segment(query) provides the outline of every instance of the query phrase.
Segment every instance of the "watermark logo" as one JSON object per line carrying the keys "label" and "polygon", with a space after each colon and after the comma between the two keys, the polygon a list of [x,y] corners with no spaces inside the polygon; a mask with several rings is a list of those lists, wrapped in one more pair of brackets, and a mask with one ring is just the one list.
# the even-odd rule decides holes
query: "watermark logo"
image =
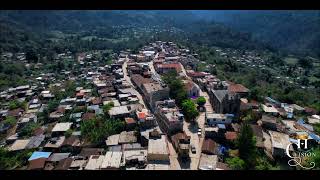
{"label": "watermark logo", "polygon": [[[289,166],[299,166],[302,168],[307,169],[311,169],[315,167],[315,162],[310,162],[309,165],[311,166],[307,167],[302,165],[302,159],[306,157],[310,157],[315,156],[317,155],[313,152],[312,153],[312,149],[317,143],[315,140],[311,139],[307,139],[307,137],[302,138],[300,137],[296,142],[288,144],[287,148],[286,149],[286,155],[291,158],[288,162]],[[292,147],[295,153],[294,153],[295,155],[290,154],[290,148]]]}

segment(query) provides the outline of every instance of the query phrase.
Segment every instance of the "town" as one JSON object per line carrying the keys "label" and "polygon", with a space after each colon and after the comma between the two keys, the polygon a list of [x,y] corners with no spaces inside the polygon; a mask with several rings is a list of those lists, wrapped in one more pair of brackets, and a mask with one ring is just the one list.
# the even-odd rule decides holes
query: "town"
{"label": "town", "polygon": [[[107,63],[94,58],[100,51],[78,52],[75,58],[69,50],[58,55],[55,61],[69,61],[73,71],[62,70],[57,74],[44,72],[31,75],[27,85],[9,88],[0,93],[1,102],[0,119],[1,146],[11,155],[27,152],[24,156],[27,160],[21,160],[22,164],[17,164],[11,169],[38,170],[106,170],[110,169],[131,170],[221,170],[244,169],[242,161],[251,162],[250,155],[256,154],[258,159],[272,162],[279,161],[286,164],[288,158],[285,152],[288,145],[302,137],[320,142],[320,138],[313,126],[320,122],[319,112],[312,108],[280,101],[267,96],[260,103],[250,98],[250,89],[241,84],[221,79],[207,71],[198,71],[194,65],[198,60],[197,54],[193,54],[188,48],[180,48],[173,42],[156,41],[145,45],[137,53],[127,49],[110,55],[111,60]],[[261,59],[247,58],[234,59],[239,62],[251,66],[265,67]],[[25,61],[25,53],[16,54],[19,61]],[[41,69],[42,64],[37,63],[35,68]],[[251,133],[253,139],[246,139]],[[291,148],[290,153],[296,153]],[[302,115],[308,118],[303,120]]]}

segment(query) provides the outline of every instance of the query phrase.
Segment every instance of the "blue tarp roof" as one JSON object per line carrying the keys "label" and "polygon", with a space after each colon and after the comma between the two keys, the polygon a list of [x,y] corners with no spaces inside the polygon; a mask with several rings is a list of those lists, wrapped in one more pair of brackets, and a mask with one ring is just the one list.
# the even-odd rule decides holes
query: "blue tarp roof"
{"label": "blue tarp roof", "polygon": [[266,97],[267,100],[272,103],[279,104],[279,102],[275,100],[270,97]]}
{"label": "blue tarp roof", "polygon": [[320,142],[320,137],[317,135],[313,133],[309,133],[309,135],[310,137],[318,142]]}
{"label": "blue tarp roof", "polygon": [[228,148],[224,146],[220,145],[219,150],[219,154],[223,154],[228,151]]}
{"label": "blue tarp roof", "polygon": [[217,124],[218,128],[221,129],[226,129],[225,125],[223,124]]}
{"label": "blue tarp roof", "polygon": [[35,151],[28,160],[29,161],[41,158],[48,158],[51,154],[51,152],[45,152]]}

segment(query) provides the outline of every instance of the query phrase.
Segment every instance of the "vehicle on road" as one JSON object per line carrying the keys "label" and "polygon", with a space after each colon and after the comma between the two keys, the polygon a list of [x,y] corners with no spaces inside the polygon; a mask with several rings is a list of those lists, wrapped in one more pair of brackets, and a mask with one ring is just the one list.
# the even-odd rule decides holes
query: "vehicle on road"
{"label": "vehicle on road", "polygon": [[202,134],[202,129],[200,128],[198,128],[198,136],[201,136]]}
{"label": "vehicle on road", "polygon": [[196,149],[194,145],[192,143],[191,146],[191,151],[194,155],[196,153]]}

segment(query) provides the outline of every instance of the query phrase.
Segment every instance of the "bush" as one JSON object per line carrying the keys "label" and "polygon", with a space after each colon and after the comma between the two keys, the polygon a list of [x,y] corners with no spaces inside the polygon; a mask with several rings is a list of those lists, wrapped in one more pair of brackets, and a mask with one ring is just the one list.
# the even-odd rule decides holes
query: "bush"
{"label": "bush", "polygon": [[226,163],[228,164],[231,169],[236,170],[244,170],[246,168],[246,164],[245,161],[238,157],[233,157],[235,158],[228,158],[226,159]]}

